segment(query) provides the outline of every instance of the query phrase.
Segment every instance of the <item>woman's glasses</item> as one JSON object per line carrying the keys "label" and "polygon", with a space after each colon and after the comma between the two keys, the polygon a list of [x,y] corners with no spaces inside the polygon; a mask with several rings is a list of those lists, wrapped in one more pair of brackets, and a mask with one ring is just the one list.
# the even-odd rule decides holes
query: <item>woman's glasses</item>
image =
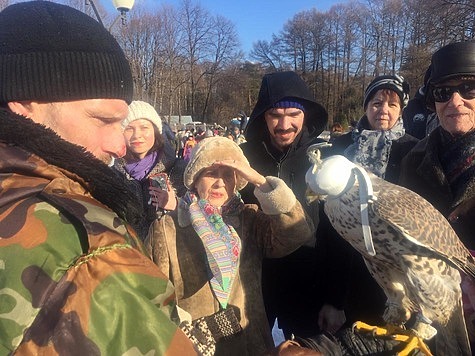
{"label": "woman's glasses", "polygon": [[433,89],[433,96],[436,102],[446,102],[450,100],[452,96],[455,92],[459,93],[461,97],[467,100],[475,99],[475,80],[470,82],[466,82],[461,84],[457,86],[447,86],[437,87]]}

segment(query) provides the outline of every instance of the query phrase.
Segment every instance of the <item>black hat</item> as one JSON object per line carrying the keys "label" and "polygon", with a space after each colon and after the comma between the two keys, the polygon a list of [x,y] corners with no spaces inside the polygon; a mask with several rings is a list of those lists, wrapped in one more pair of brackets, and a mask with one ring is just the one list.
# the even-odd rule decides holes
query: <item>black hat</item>
{"label": "black hat", "polygon": [[99,98],[123,99],[130,104],[133,94],[133,83],[130,67],[124,53],[115,39],[100,23],[83,13],[70,7],[46,1],[31,1],[11,5],[0,12],[0,104],[11,101],[32,100],[52,102]]}
{"label": "black hat", "polygon": [[445,46],[436,51],[432,56],[431,63],[431,71],[429,79],[425,98],[427,107],[435,112],[435,101],[432,92],[434,85],[447,80],[463,77],[475,77],[475,41],[467,41],[463,42],[452,43]]}
{"label": "black hat", "polygon": [[475,76],[475,41],[467,41],[465,42],[452,43],[441,48],[433,54],[431,62],[431,74],[429,80],[429,84],[434,84],[454,78],[466,76]]}
{"label": "black hat", "polygon": [[396,92],[399,97],[403,108],[407,105],[409,98],[409,84],[405,81],[403,77],[398,75],[382,75],[375,78],[368,86],[365,91],[363,107],[365,111],[367,106],[367,105],[376,92],[382,89],[388,89]]}

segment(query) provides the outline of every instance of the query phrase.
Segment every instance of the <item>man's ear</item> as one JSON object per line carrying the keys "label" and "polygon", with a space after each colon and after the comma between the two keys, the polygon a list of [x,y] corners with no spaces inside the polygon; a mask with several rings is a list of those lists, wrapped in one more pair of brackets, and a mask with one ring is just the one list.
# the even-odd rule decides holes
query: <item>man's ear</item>
{"label": "man's ear", "polygon": [[8,108],[14,113],[31,119],[32,117],[32,109],[31,102],[8,102]]}

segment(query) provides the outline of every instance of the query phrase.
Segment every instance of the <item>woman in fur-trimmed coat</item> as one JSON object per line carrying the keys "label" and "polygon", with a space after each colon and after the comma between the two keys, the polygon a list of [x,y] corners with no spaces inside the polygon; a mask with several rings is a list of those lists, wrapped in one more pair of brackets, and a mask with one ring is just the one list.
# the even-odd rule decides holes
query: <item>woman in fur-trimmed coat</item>
{"label": "woman in fur-trimmed coat", "polygon": [[[290,189],[281,179],[274,177],[264,177],[250,167],[240,148],[232,141],[221,136],[203,139],[195,148],[184,174],[185,186],[190,190],[180,199],[177,210],[155,222],[152,228],[153,232],[144,243],[156,263],[168,275],[175,287],[178,305],[190,314],[195,324],[203,317],[217,342],[216,355],[261,355],[274,346],[264,309],[261,288],[261,266],[263,257],[281,257],[292,252],[312,238],[314,230],[313,225]],[[238,192],[249,182],[257,186],[254,192],[262,207],[262,211],[255,205],[243,203]],[[226,313],[227,328],[220,328],[214,321]]]}

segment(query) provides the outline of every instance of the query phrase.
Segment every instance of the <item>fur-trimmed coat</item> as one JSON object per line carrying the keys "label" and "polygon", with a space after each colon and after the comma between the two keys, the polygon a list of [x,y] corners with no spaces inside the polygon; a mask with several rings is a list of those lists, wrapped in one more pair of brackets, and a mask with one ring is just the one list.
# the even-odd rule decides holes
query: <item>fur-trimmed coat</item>
{"label": "fur-trimmed coat", "polygon": [[195,355],[195,351],[190,341],[172,320],[176,311],[173,288],[169,281],[143,252],[143,248],[134,231],[125,220],[137,223],[141,218],[139,205],[127,188],[122,177],[80,147],[63,140],[52,131],[26,118],[0,108],[0,287],[2,291],[0,325],[0,354],[123,355],[140,351],[145,354]]}
{"label": "fur-trimmed coat", "polygon": [[[264,257],[281,257],[292,252],[313,237],[314,231],[313,224],[292,192],[281,179],[267,176],[266,181],[273,189],[265,193],[261,188],[255,189],[255,193],[265,211],[258,210],[257,205],[247,204],[241,214],[234,219],[225,222],[233,226],[240,237],[242,246],[238,273],[233,284],[228,306],[235,308],[243,330],[241,334],[228,341],[222,341],[217,344],[216,355],[261,355],[267,350],[274,347],[264,308],[261,289],[261,265]],[[159,267],[172,281],[175,286],[178,305],[191,314],[193,320],[219,311],[219,304],[209,284],[210,277],[206,253],[201,240],[192,226],[188,212],[181,201],[177,210],[153,224],[153,233],[145,242],[146,247]]]}

